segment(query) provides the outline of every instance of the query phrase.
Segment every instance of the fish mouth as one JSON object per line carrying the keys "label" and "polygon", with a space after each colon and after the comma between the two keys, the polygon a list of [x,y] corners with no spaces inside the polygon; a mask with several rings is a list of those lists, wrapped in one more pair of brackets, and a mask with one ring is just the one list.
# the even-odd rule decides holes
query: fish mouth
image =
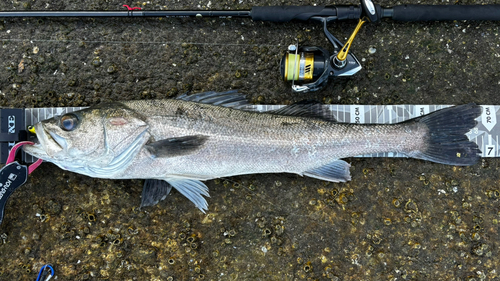
{"label": "fish mouth", "polygon": [[39,158],[46,160],[53,157],[59,152],[67,150],[68,145],[65,139],[57,134],[46,130],[41,122],[34,125],[36,133],[36,141],[34,145],[27,145],[22,148],[27,153]]}
{"label": "fish mouth", "polygon": [[63,150],[67,150],[67,144],[66,140],[62,137],[53,132],[48,132],[50,136],[54,142],[55,143]]}

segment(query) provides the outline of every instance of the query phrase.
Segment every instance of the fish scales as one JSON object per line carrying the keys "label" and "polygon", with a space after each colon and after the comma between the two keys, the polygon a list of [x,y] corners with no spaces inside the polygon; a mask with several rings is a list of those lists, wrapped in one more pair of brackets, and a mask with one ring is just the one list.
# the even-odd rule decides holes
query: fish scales
{"label": "fish scales", "polygon": [[[146,173],[148,176],[174,174],[179,176],[197,174],[203,179],[255,173],[279,173],[283,172],[298,173],[328,164],[333,160],[368,153],[395,152],[408,152],[420,148],[424,143],[425,128],[408,124],[402,125],[374,125],[340,124],[318,119],[259,113],[177,100],[165,101],[141,101],[123,102],[131,109],[144,115],[150,127],[149,132],[155,140],[188,135],[208,135],[208,142],[194,154],[183,157],[161,159],[153,170],[140,159],[150,162],[146,151],[123,173],[123,177],[135,178]],[[140,170],[136,167],[145,167]]]}

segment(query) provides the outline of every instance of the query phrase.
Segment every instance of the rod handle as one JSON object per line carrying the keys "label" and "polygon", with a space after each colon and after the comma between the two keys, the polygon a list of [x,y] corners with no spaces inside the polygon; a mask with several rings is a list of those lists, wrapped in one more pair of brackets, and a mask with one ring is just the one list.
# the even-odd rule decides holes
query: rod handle
{"label": "rod handle", "polygon": [[500,5],[400,5],[393,7],[392,19],[399,21],[441,21],[464,20],[493,20],[495,21],[500,20]]}

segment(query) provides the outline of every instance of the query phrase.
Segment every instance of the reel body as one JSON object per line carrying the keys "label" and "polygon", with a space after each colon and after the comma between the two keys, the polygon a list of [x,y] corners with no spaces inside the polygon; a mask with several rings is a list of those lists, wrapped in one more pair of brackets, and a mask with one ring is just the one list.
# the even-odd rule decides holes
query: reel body
{"label": "reel body", "polygon": [[290,45],[288,51],[283,56],[280,63],[280,68],[281,76],[284,81],[292,81],[292,91],[299,93],[305,93],[319,90],[326,86],[329,79],[338,76],[350,76],[358,72],[362,67],[356,57],[352,54],[347,54],[347,58],[339,64],[336,60],[337,53],[332,55],[326,50],[317,46],[312,46],[298,47],[295,45]]}

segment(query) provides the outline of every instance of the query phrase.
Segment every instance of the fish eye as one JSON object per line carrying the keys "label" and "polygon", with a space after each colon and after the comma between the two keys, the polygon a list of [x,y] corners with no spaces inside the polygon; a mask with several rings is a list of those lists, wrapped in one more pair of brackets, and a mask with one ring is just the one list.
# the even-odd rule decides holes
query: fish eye
{"label": "fish eye", "polygon": [[76,115],[71,113],[70,113],[62,116],[60,120],[60,126],[63,130],[67,131],[71,131],[75,129],[77,127],[78,123],[78,119]]}

